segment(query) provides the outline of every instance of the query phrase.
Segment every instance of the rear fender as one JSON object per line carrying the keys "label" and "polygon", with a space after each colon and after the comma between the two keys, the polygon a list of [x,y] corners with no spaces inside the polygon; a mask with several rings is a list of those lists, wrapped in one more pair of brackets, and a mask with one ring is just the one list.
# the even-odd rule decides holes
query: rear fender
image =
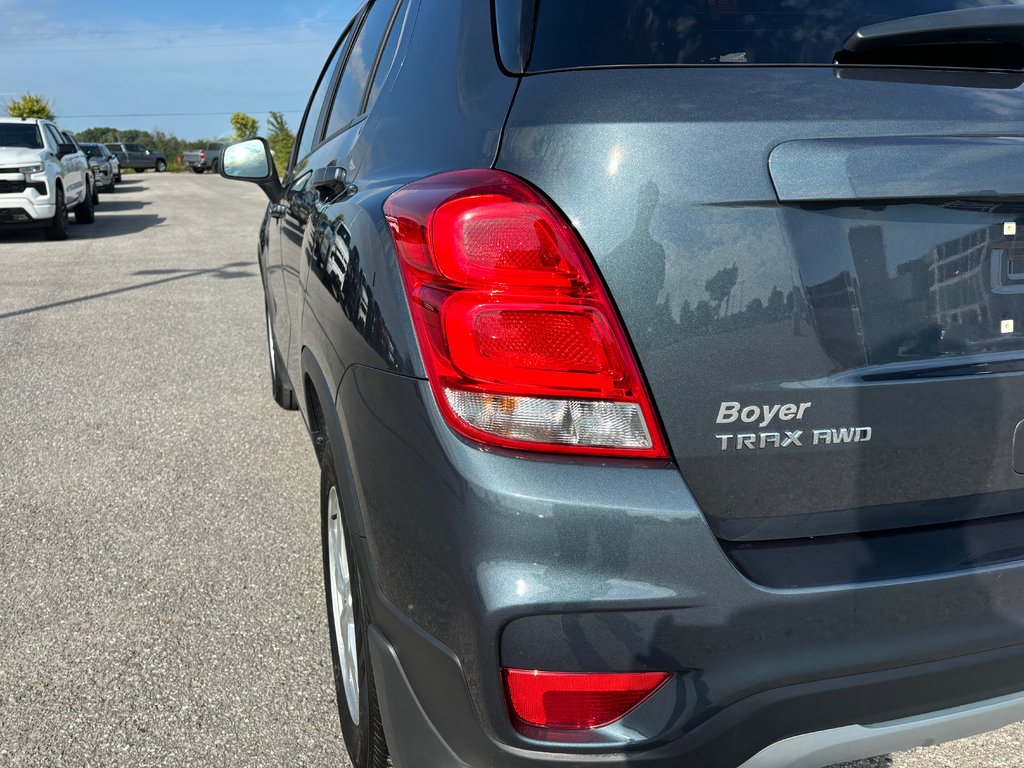
{"label": "rear fender", "polygon": [[[296,390],[299,397],[300,408],[308,426],[318,458],[322,460],[322,446],[318,444],[319,440],[326,439],[331,455],[339,485],[339,492],[350,531],[365,539],[365,528],[356,490],[356,482],[352,473],[347,434],[331,387],[312,351],[306,346],[302,351],[301,362],[304,385]],[[315,397],[319,405],[319,413],[314,416],[311,410],[313,406],[311,395]]]}

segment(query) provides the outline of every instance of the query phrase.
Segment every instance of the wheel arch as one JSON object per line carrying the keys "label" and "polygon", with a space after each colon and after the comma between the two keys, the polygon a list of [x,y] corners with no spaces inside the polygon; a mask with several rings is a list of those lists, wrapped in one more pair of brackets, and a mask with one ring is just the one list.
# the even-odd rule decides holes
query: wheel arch
{"label": "wheel arch", "polygon": [[352,471],[347,433],[341,415],[337,409],[334,394],[322,369],[309,347],[304,347],[301,354],[302,380],[300,403],[318,462],[323,462],[325,449],[329,445],[331,453],[330,458],[333,463],[339,486],[339,497],[351,532],[363,538],[366,536],[362,512],[356,489],[356,480]]}

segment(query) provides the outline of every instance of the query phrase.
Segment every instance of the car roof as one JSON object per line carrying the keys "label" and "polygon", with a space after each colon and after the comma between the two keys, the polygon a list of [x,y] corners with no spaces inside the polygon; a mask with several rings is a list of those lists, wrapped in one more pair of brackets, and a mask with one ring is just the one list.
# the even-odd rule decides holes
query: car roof
{"label": "car roof", "polygon": [[15,123],[38,124],[50,121],[39,118],[30,118],[8,117],[0,117],[0,123]]}

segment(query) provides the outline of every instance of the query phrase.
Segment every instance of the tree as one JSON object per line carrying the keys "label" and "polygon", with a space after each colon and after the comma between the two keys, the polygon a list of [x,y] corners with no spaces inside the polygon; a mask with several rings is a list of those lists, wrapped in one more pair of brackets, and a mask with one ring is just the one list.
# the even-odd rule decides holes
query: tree
{"label": "tree", "polygon": [[786,306],[785,295],[777,286],[773,286],[768,298],[765,309],[769,316],[775,319],[780,319],[786,315]]}
{"label": "tree", "polygon": [[288,126],[283,114],[279,112],[271,112],[268,122],[268,133],[267,140],[273,154],[279,173],[283,174],[287,166],[295,141],[295,135]]}
{"label": "tree", "polygon": [[259,128],[259,123],[257,119],[244,113],[239,112],[231,115],[230,122],[235,131],[234,139],[246,139],[253,138],[258,134]]}
{"label": "tree", "polygon": [[27,93],[18,98],[5,103],[7,114],[12,117],[25,118],[36,118],[52,120],[56,117],[48,100],[39,94]]}
{"label": "tree", "polygon": [[76,133],[76,138],[79,142],[94,143],[111,143],[119,141],[119,133],[117,129],[110,127],[94,127]]}
{"label": "tree", "polygon": [[717,304],[719,317],[724,304],[726,317],[729,313],[729,305],[731,294],[737,283],[739,270],[735,262],[732,267],[722,269],[706,281],[705,288],[712,300]]}

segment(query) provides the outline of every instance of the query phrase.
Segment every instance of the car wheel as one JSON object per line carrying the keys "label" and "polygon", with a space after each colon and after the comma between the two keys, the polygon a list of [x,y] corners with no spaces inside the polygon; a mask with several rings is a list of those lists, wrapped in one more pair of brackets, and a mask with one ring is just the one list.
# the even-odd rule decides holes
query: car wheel
{"label": "car wheel", "polygon": [[161,159],[156,160],[155,168],[156,172],[161,173],[165,171],[167,167],[167,165],[165,161]]}
{"label": "car wheel", "polygon": [[296,397],[289,380],[276,341],[271,320],[269,306],[266,311],[266,321],[269,361],[271,377],[273,398],[280,407],[286,410],[297,410],[298,406]]}
{"label": "car wheel", "polygon": [[118,172],[118,173],[115,177],[115,182],[120,183],[122,180],[122,176],[120,172]]}
{"label": "car wheel", "polygon": [[193,172],[197,174],[203,174],[205,171],[205,169],[201,167],[196,166],[192,168]]}
{"label": "car wheel", "polygon": [[68,231],[69,215],[63,190],[59,185],[56,191],[55,214],[48,225],[45,230],[45,235],[48,240],[53,240],[57,241],[67,239],[68,235]]}
{"label": "car wheel", "polygon": [[342,510],[330,443],[325,441],[321,479],[321,524],[326,603],[329,629],[332,664],[341,729],[353,768],[385,768],[390,762],[376,691],[368,645],[368,622],[362,579]]}
{"label": "car wheel", "polygon": [[91,186],[86,195],[85,199],[74,208],[75,217],[77,224],[89,224],[94,222],[95,218],[95,190]]}
{"label": "car wheel", "polygon": [[92,203],[94,207],[100,203],[99,197],[99,190],[94,183],[92,191]]}
{"label": "car wheel", "polygon": [[219,173],[219,164],[217,160],[214,160],[212,164],[211,165],[211,172],[215,174]]}

